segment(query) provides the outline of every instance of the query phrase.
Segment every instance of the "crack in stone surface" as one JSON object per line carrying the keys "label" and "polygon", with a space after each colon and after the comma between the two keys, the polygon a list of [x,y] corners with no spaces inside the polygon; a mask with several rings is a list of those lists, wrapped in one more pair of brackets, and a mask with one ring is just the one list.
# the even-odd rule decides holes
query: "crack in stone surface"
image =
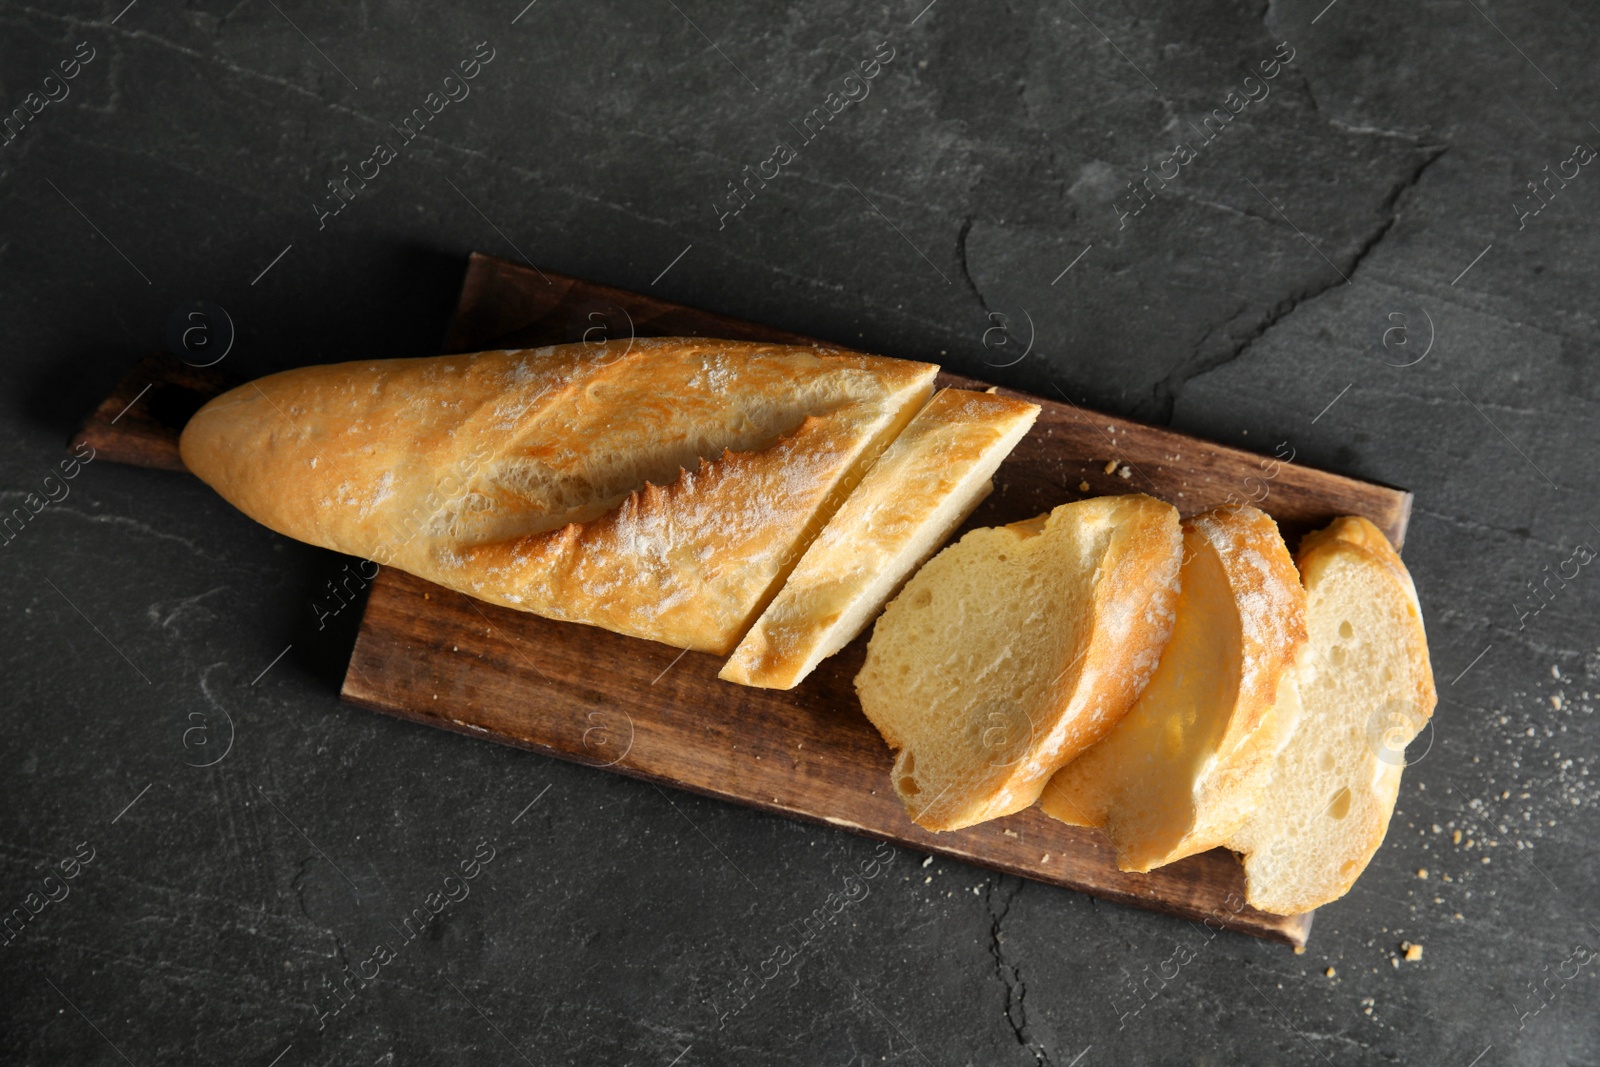
{"label": "crack in stone surface", "polygon": [[968,244],[969,236],[976,219],[972,214],[964,218],[957,237],[957,258],[962,278],[986,314],[991,310],[970,271],[968,252]]}
{"label": "crack in stone surface", "polygon": [[1053,1067],[1049,1051],[1031,1036],[1026,1005],[1026,986],[1016,965],[1007,962],[1003,945],[1003,922],[1026,883],[1015,879],[1005,879],[1015,886],[1000,899],[998,911],[996,907],[996,884],[990,883],[985,899],[991,917],[989,950],[995,965],[995,973],[1006,988],[1005,1018],[1018,1044],[1032,1053],[1037,1067]]}
{"label": "crack in stone surface", "polygon": [[1208,356],[1201,354],[1207,340],[1217,332],[1217,328],[1210,329],[1194,346],[1189,357],[1152,387],[1152,398],[1156,407],[1155,420],[1162,424],[1170,424],[1179,393],[1193,380],[1217,370],[1242,357],[1259,339],[1303,304],[1324,294],[1353,277],[1362,264],[1391,231],[1399,218],[1398,203],[1402,196],[1417,185],[1430,166],[1446,153],[1448,145],[1417,145],[1425,155],[1409,173],[1393,186],[1378,205],[1378,210],[1386,216],[1339,269],[1344,277],[1321,285],[1292,291],[1262,315],[1254,327],[1228,349]]}

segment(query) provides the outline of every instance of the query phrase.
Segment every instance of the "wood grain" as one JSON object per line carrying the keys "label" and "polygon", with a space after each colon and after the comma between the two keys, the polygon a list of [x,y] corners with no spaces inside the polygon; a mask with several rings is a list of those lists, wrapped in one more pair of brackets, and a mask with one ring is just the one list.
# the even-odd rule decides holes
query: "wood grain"
{"label": "wood grain", "polygon": [[1242,866],[1224,849],[1195,856],[1142,876],[1117,871],[1112,848],[1098,832],[1064,825],[1034,809],[964,830],[936,835],[913,825],[889,785],[890,752],[859,710],[851,682],[865,655],[865,635],[823,664],[796,689],[782,692],[737,686],[717,679],[721,658],[491,606],[386,567],[374,583],[344,687],[343,698],[363,707],[791,817],[830,826],[1058,886],[1296,945],[1304,943],[1312,916],[1270,916],[1245,906]]}
{"label": "wood grain", "polygon": [[[935,853],[985,867],[1293,945],[1304,945],[1312,916],[1269,916],[1243,905],[1243,871],[1233,854],[1219,849],[1140,876],[1116,871],[1110,846],[1095,832],[1066,826],[1032,810],[955,833],[932,834],[913,825],[888,786],[890,753],[859,711],[851,682],[864,657],[865,635],[823,665],[799,687],[787,692],[743,688],[716,679],[720,659],[488,605],[386,568],[375,579],[342,692],[353,703],[404,718]],[[1401,546],[1410,512],[1411,494],[1084,409],[1063,398],[1041,398],[1000,390],[1041,404],[1041,418],[996,474],[996,488],[967,526],[1013,522],[1081,497],[1143,490],[1193,514],[1232,498],[1251,501],[1276,518],[1290,542],[1341,514],[1364,514]],[[443,350],[457,352],[637,336],[702,336],[815,345],[814,339],[481,255],[473,255]],[[181,470],[176,441],[190,413],[229,384],[222,374],[157,355],[139,363],[73,439],[91,442],[101,458]],[[985,384],[944,373],[940,384],[983,389]]]}

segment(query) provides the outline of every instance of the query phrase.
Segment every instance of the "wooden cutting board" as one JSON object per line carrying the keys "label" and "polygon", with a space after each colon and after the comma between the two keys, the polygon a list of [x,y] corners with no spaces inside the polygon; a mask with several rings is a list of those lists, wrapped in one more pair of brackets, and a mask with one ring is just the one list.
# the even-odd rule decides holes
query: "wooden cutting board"
{"label": "wooden cutting board", "polygon": [[[354,704],[431,725],[884,840],[1019,876],[1298,946],[1305,944],[1313,916],[1271,916],[1243,905],[1244,875],[1236,857],[1220,848],[1141,876],[1117,871],[1110,846],[1098,832],[1065,826],[1033,810],[963,830],[935,835],[912,824],[888,784],[891,754],[860,711],[851,682],[864,657],[865,634],[789,692],[746,688],[717,680],[720,658],[499,608],[385,567],[374,581],[341,695]],[[1086,496],[1142,491],[1169,501],[1188,515],[1234,499],[1254,502],[1277,520],[1290,542],[1341,514],[1364,514],[1400,546],[1411,507],[1411,494],[1085,410],[1067,401],[1004,391],[1042,406],[1036,426],[995,474],[995,490],[967,526],[1004,524]],[[446,353],[645,336],[687,335],[810,344],[812,339],[475,254],[444,347]],[[197,405],[227,386],[222,376],[161,356],[145,359],[90,418],[73,442],[88,441],[102,458],[181,470],[176,436]],[[944,373],[939,384],[983,389],[985,384]]]}

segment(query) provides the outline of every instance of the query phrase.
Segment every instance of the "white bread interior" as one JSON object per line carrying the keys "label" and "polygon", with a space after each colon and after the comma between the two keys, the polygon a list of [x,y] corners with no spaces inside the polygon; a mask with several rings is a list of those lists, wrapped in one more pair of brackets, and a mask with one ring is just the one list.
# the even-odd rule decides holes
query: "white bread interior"
{"label": "white bread interior", "polygon": [[724,681],[788,690],[805,678],[820,661],[855,639],[905,579],[938,548],[990,492],[993,472],[1032,426],[1040,407],[989,393],[945,389],[936,394],[870,468],[788,576],[782,588],[718,674]]}
{"label": "white bread interior", "polygon": [[249,383],[212,400],[190,421],[179,444],[186,465],[244,513],[287,536],[384,563],[495,604],[723,655],[733,648],[859,474],[928,399],[937,366],[827,349],[676,338],[305,367]]}
{"label": "white bread interior", "polygon": [[891,781],[915,823],[933,831],[956,829],[1020,810],[1034,803],[1050,774],[1105,735],[1126,713],[1155,668],[1172,627],[1182,539],[1176,509],[1150,497],[1137,494],[1072,502],[1027,522],[971,531],[920,569],[877,621],[856,686],[864,711],[897,755]]}
{"label": "white bread interior", "polygon": [[1184,522],[1184,554],[1174,628],[1156,671],[1133,708],[1107,736],[1055,774],[1039,800],[1043,811],[1069,824],[1101,827],[1115,846],[1120,869],[1142,872],[1224,844],[1252,813],[1271,772],[1276,739],[1272,714],[1281,683],[1306,639],[1304,590],[1273,519],[1249,506],[1217,509]]}
{"label": "white bread interior", "polygon": [[1300,914],[1345,894],[1381,844],[1397,798],[1406,745],[1429,720],[1437,700],[1420,608],[1410,576],[1382,533],[1365,519],[1346,517],[1304,540],[1296,556],[1306,590],[1309,643],[1298,675],[1299,715],[1283,732],[1270,782],[1255,813],[1228,843],[1244,855],[1248,901],[1253,907],[1275,914]]}

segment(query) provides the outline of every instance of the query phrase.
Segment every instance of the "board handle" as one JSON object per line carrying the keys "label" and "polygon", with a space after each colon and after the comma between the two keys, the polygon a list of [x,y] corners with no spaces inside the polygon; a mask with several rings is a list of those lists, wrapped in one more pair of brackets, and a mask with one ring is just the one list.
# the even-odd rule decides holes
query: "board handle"
{"label": "board handle", "polygon": [[190,418],[209,400],[239,383],[229,375],[211,368],[194,367],[163,351],[145,356],[123,377],[108,397],[92,412],[69,442],[69,449],[85,444],[91,446],[96,458],[147,468],[186,471],[179,452],[179,437]]}

